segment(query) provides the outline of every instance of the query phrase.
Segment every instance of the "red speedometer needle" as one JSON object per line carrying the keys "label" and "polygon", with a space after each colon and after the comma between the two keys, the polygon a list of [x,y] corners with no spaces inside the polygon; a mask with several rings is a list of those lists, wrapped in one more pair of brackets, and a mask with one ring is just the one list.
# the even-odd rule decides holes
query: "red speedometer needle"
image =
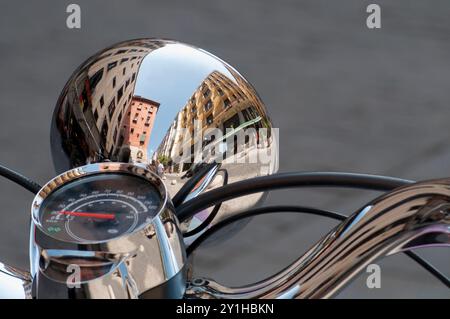
{"label": "red speedometer needle", "polygon": [[115,219],[115,215],[114,214],[102,213],[97,213],[83,212],[63,211],[59,211],[58,213],[66,215],[76,216],[85,217],[95,218],[100,219]]}

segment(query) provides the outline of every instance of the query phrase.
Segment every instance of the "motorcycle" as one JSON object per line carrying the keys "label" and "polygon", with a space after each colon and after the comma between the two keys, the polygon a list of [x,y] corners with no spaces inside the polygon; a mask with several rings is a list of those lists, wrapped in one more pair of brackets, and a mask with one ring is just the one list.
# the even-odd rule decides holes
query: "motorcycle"
{"label": "motorcycle", "polygon": [[[119,43],[100,51],[81,64],[70,77],[58,99],[51,124],[51,144],[54,166],[58,175],[43,186],[6,167],[0,166],[0,174],[35,194],[31,207],[30,238],[30,269],[26,271],[0,263],[0,296],[6,298],[67,298],[71,299],[102,298],[108,299],[127,298],[223,299],[234,298],[331,298],[374,260],[398,253],[405,253],[450,288],[450,280],[432,265],[412,251],[416,248],[450,244],[450,178],[416,182],[391,177],[337,172],[306,172],[278,173],[278,130],[274,127],[267,108],[252,85],[232,66],[204,50],[172,40],[156,39],[137,39]],[[340,224],[285,269],[263,281],[242,287],[227,287],[209,278],[193,277],[190,257],[196,248],[225,226],[235,225],[235,231],[243,231],[243,220],[253,216],[281,212],[312,214],[340,220]],[[262,206],[269,190],[306,187],[338,187],[377,190],[385,193],[348,216],[307,206]]]}

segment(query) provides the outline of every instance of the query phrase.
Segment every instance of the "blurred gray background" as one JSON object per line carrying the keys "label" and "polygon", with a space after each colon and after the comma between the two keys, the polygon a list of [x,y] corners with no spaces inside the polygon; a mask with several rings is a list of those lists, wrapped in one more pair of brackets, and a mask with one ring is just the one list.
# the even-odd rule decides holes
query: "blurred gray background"
{"label": "blurred gray background", "polygon": [[[86,58],[103,47],[125,39],[141,37],[160,37],[176,39],[204,48],[232,64],[252,82],[269,108],[276,127],[280,127],[280,170],[330,170],[372,173],[416,179],[450,176],[450,5],[449,1],[360,1],[238,1],[78,1],[1,1],[0,18],[0,163],[18,170],[42,183],[53,177],[49,140],[49,130],[52,111],[60,91],[73,70]],[[195,257],[196,271],[230,285],[253,282],[283,268],[337,223],[321,218],[283,214],[256,218],[234,237],[218,245],[202,248]],[[337,297],[343,298],[422,297],[450,298],[450,291],[405,256],[397,255],[378,262],[382,270],[382,288],[369,290],[365,284],[367,274],[363,273]],[[0,256],[2,261],[24,267],[28,265],[27,251],[29,211],[32,195],[1,178]],[[305,204],[350,213],[378,194],[372,191],[314,190],[274,191],[267,200],[271,203]],[[450,276],[450,249],[439,248],[419,251]],[[382,29],[370,31],[365,25],[367,5],[374,2],[382,7]],[[79,31],[66,28],[66,6],[74,2],[82,7],[82,26]]]}

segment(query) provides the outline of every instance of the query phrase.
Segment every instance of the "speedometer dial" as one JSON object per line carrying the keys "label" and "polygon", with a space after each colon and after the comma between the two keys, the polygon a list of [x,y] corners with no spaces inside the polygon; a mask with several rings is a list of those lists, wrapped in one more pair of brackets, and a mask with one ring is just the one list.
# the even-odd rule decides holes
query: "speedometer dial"
{"label": "speedometer dial", "polygon": [[149,223],[158,212],[163,204],[161,195],[156,187],[143,178],[131,175],[118,173],[108,173],[87,176],[64,185],[49,195],[42,203],[39,213],[39,223],[42,230],[48,235],[58,240],[78,243],[101,242],[109,240],[134,231],[144,224]]}

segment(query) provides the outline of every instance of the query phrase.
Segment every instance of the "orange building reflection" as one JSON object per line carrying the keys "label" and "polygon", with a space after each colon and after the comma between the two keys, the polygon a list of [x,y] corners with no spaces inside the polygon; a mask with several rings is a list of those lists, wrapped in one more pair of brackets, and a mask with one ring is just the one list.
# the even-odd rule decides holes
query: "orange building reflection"
{"label": "orange building reflection", "polygon": [[138,96],[133,96],[130,104],[121,125],[116,151],[121,159],[124,161],[147,161],[147,149],[154,123],[156,115],[159,109],[160,103]]}

